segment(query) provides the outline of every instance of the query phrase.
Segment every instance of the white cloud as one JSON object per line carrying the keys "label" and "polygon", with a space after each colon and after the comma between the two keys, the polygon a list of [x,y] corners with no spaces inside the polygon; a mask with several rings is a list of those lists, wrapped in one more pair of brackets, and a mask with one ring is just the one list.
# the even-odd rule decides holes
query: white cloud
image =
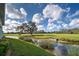
{"label": "white cloud", "polygon": [[[58,31],[65,28],[66,29],[68,29],[69,25],[63,22],[64,20],[62,17],[65,17],[70,11],[70,7],[64,9],[59,6],[60,5],[54,4],[48,4],[43,10],[43,12],[44,18],[48,18],[48,22],[47,29],[49,32],[54,31]],[[63,20],[63,21],[61,20],[62,18]],[[53,22],[56,21],[55,23]],[[65,14],[66,14],[66,15],[65,16]],[[57,26],[57,24],[58,24],[58,25]]]}
{"label": "white cloud", "polygon": [[69,25],[71,26],[76,25],[78,24],[79,26],[79,19],[73,19],[70,23]]}
{"label": "white cloud", "polygon": [[23,23],[28,23],[26,19]]}
{"label": "white cloud", "polygon": [[76,12],[71,15],[69,13],[66,17],[70,19],[71,18],[76,17],[74,16],[79,16],[79,10],[76,11]]}
{"label": "white cloud", "polygon": [[12,19],[20,19],[26,16],[27,15],[26,11],[22,8],[20,8],[20,11],[12,6],[11,4],[6,4],[5,13],[6,16]]}
{"label": "white cloud", "polygon": [[71,19],[73,20],[69,23],[69,27],[70,29],[75,28],[79,28],[79,19]]}
{"label": "white cloud", "polygon": [[[24,19],[27,16],[27,13],[24,8],[20,8],[20,10],[15,8],[12,4],[6,4],[6,6],[5,6],[5,25],[3,26],[3,30],[4,32],[16,32],[16,28],[17,26],[22,24],[22,22],[17,22],[17,20],[16,19]],[[24,22],[27,22],[27,21],[24,21]],[[7,18],[7,17],[9,17]],[[9,18],[9,19],[8,19]]]}
{"label": "white cloud", "polygon": [[39,25],[37,26],[38,32],[40,30],[44,30],[45,32],[45,27],[43,25]]}
{"label": "white cloud", "polygon": [[21,13],[26,16],[27,14],[25,10],[23,9],[25,8],[20,8]]}
{"label": "white cloud", "polygon": [[52,23],[48,23],[47,28],[51,30],[52,29],[54,24]]}
{"label": "white cloud", "polygon": [[61,18],[63,12],[69,12],[70,8],[64,9],[63,10],[60,6],[53,4],[48,4],[43,10],[43,14],[45,18],[52,18],[52,20],[59,20],[57,19]]}
{"label": "white cloud", "polygon": [[17,32],[16,29],[9,26],[3,26],[3,31],[4,33],[13,32]]}
{"label": "white cloud", "polygon": [[47,28],[48,31],[50,32],[55,31],[59,31],[62,27],[63,26],[52,23],[48,23]]}
{"label": "white cloud", "polygon": [[61,21],[57,21],[58,24],[63,24],[65,22]]}
{"label": "white cloud", "polygon": [[[48,25],[47,25],[47,30],[50,32],[52,31],[58,31],[62,29],[73,29],[73,28],[79,28],[79,19],[72,19],[72,21],[70,23],[64,23],[64,22],[60,21],[57,22],[57,24],[55,24],[52,22],[52,23],[50,22],[48,23]],[[58,24],[58,25],[57,24]]]}
{"label": "white cloud", "polygon": [[21,23],[16,21],[16,20],[7,19],[6,21],[5,19],[5,25],[8,24],[10,25],[15,24],[21,24]]}
{"label": "white cloud", "polygon": [[38,32],[40,30],[45,30],[45,26],[44,28],[43,24],[41,24],[44,19],[42,15],[40,14],[42,13],[37,13],[33,15],[32,21],[36,23],[37,28]]}
{"label": "white cloud", "polygon": [[37,24],[38,24],[44,20],[42,15],[39,13],[37,13],[33,15],[32,21],[36,23]]}
{"label": "white cloud", "polygon": [[79,15],[79,10],[75,12],[76,13],[72,15],[74,16]]}
{"label": "white cloud", "polygon": [[53,23],[54,19],[53,21],[50,17],[48,20],[48,23]]}
{"label": "white cloud", "polygon": [[69,24],[63,23],[62,25],[62,29],[69,29],[69,27],[70,29]]}
{"label": "white cloud", "polygon": [[[47,28],[47,29],[49,32],[56,31],[60,31],[62,29],[69,29],[69,27],[70,29],[69,24],[67,24],[61,21],[56,22],[58,23],[48,23]],[[57,24],[58,24],[58,25],[57,26]]]}
{"label": "white cloud", "polygon": [[11,32],[16,32],[16,27],[20,25],[21,25],[21,23],[16,21],[16,20],[7,19],[6,21],[5,19],[5,26],[4,24],[3,29],[4,33]]}

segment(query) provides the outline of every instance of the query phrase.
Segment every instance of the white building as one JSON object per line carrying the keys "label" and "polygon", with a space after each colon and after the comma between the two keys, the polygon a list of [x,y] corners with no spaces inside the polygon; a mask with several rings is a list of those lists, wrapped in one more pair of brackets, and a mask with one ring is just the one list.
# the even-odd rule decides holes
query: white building
{"label": "white building", "polygon": [[0,7],[0,40],[3,36],[3,32],[2,27],[4,25],[5,13],[5,4],[2,4],[1,2]]}

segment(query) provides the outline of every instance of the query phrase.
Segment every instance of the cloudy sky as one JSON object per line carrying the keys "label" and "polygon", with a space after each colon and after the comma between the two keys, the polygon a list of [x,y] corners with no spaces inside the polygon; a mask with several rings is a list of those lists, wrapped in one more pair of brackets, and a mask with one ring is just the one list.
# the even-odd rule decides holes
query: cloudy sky
{"label": "cloudy sky", "polygon": [[3,26],[3,31],[5,32],[9,32],[7,31],[12,32],[16,32],[16,29],[15,29],[17,26],[23,24],[21,23],[26,23],[31,20],[32,21],[36,23],[38,30],[43,30],[47,32],[58,31],[62,29],[66,29],[79,28],[79,4],[70,4],[64,3],[66,4],[59,3],[61,4],[54,3],[56,4],[52,3],[54,4],[44,3],[45,4],[41,3],[35,4],[36,3],[31,4],[33,3],[28,4],[30,3],[26,4],[28,3],[24,4],[20,3],[18,4],[6,4],[5,9],[5,26]]}

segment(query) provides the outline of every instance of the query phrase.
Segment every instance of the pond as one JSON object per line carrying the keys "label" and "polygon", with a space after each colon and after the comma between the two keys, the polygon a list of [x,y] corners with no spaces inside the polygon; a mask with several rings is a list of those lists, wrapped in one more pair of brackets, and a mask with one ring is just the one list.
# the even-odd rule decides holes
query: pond
{"label": "pond", "polygon": [[65,44],[65,46],[66,46],[68,51],[68,55],[73,56],[79,56],[79,45],[71,45],[67,44],[69,45]]}
{"label": "pond", "polygon": [[[49,45],[50,46],[51,45],[52,50],[48,49],[50,51],[52,52],[50,53],[53,53],[57,56],[79,56],[79,45],[73,44],[69,43],[71,44],[66,44],[58,42],[58,43],[54,41],[47,40],[43,39],[39,39],[38,42],[39,46],[44,46]],[[52,44],[52,45],[49,43],[47,42],[51,42]],[[37,39],[36,38],[36,40],[37,40]]]}
{"label": "pond", "polygon": [[54,52],[53,53],[58,56],[79,56],[79,45],[77,45],[65,44],[57,43],[59,44],[53,44],[54,50]]}

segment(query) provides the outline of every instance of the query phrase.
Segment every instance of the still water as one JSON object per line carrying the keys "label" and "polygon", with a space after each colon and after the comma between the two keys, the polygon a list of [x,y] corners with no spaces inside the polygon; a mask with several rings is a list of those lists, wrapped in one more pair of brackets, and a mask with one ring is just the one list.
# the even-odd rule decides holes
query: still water
{"label": "still water", "polygon": [[[48,46],[51,46],[51,48],[53,50],[47,49],[52,52],[51,53],[55,54],[57,56],[79,56],[79,45],[73,44],[65,44],[57,42],[56,41],[55,39],[46,39],[48,40],[42,39],[37,40],[39,39],[33,40],[34,42],[35,43],[37,44],[35,45],[39,44],[39,46],[44,45],[45,46],[49,44],[48,42],[51,42],[52,44]],[[75,41],[75,43],[76,43],[76,42]]]}
{"label": "still water", "polygon": [[58,44],[55,46],[54,53],[55,55],[60,56],[79,56],[79,45],[66,44]]}

